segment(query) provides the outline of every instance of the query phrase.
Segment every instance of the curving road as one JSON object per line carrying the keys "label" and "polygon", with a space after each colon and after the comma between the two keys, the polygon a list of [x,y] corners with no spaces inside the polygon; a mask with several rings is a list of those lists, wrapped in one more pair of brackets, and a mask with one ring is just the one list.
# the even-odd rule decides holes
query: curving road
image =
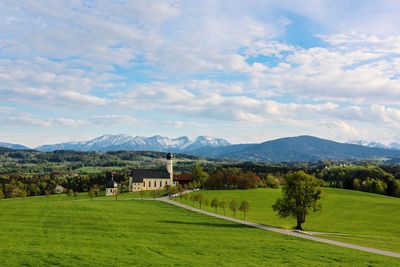
{"label": "curving road", "polygon": [[172,200],[167,197],[163,197],[157,199],[157,200],[189,210],[210,216],[229,221],[265,230],[271,231],[277,233],[284,234],[323,243],[329,244],[352,249],[383,255],[398,258],[400,258],[400,253],[393,252],[384,250],[367,247],[362,246],[333,240],[322,238],[301,233],[294,231],[286,229],[269,226],[243,220],[235,218],[225,216],[204,210],[192,207]]}

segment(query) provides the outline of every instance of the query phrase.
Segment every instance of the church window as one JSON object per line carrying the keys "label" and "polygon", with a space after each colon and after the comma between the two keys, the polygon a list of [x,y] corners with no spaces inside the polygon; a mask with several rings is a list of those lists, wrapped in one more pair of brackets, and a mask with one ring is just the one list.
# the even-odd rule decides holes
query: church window
{"label": "church window", "polygon": [[154,187],[157,187],[156,181],[154,181]]}
{"label": "church window", "polygon": [[151,187],[151,181],[149,181],[148,185],[149,183],[149,187]]}
{"label": "church window", "polygon": [[162,187],[162,180],[160,180],[160,187]]}

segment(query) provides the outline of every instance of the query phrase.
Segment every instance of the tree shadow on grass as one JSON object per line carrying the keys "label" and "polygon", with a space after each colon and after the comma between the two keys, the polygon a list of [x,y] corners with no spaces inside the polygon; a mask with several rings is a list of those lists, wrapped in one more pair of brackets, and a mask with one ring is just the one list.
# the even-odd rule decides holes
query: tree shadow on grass
{"label": "tree shadow on grass", "polygon": [[184,221],[166,220],[159,220],[156,222],[172,224],[185,225],[189,225],[208,226],[213,227],[232,228],[249,228],[249,226],[233,223],[219,223],[201,222],[192,222]]}

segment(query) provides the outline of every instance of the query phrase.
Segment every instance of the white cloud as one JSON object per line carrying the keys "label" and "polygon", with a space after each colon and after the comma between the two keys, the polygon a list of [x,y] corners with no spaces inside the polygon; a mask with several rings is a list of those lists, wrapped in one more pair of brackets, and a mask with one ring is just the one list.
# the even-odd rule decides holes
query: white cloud
{"label": "white cloud", "polygon": [[[269,66],[249,73],[255,81],[252,84],[262,90],[273,91],[277,94],[286,94],[293,95],[299,98],[317,99],[335,101],[346,101],[351,103],[382,104],[395,104],[400,103],[400,80],[398,76],[400,69],[400,51],[398,47],[399,42],[392,42],[393,38],[374,40],[372,44],[368,36],[358,36],[352,38],[340,36],[330,36],[331,47],[315,47],[307,49],[297,48],[288,48],[284,43],[281,48],[271,49],[271,44],[264,43],[265,49],[261,46],[255,50],[249,51],[249,55],[256,56],[256,53],[274,55],[285,52],[280,59],[281,63],[274,66]],[[353,45],[354,38],[359,39],[363,38],[362,46]],[[377,41],[383,44],[377,49],[373,48]],[[272,47],[280,47],[274,43]]]}
{"label": "white cloud", "polygon": [[[50,1],[45,5],[40,1],[17,1],[0,2],[0,103],[13,108],[0,108],[0,121],[14,127],[19,125],[50,129],[98,125],[97,129],[106,129],[110,125],[118,129],[143,123],[153,123],[153,130],[162,125],[169,125],[183,130],[187,127],[204,130],[203,120],[214,123],[217,130],[221,124],[244,125],[260,133],[271,127],[280,128],[274,132],[282,134],[293,132],[329,134],[337,129],[336,139],[341,136],[396,137],[399,128],[400,78],[400,31],[396,25],[400,22],[397,2],[389,1],[372,2],[366,0],[356,9],[351,1],[252,1],[248,3],[237,1],[150,1]],[[285,29],[303,24],[321,28],[318,36],[325,44],[321,47],[302,48],[298,45],[277,40],[286,40]],[[373,134],[369,131],[375,124],[380,129]],[[232,132],[232,126],[226,126],[226,133]]]}

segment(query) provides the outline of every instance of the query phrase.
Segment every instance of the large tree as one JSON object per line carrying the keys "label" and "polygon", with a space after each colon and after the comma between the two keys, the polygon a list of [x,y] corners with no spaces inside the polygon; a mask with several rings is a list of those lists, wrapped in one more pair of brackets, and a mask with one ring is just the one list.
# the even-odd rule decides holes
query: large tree
{"label": "large tree", "polygon": [[311,210],[315,212],[321,208],[320,204],[318,202],[321,197],[321,181],[311,175],[306,174],[304,171],[298,171],[288,175],[286,178],[286,185],[283,189],[283,196],[277,200],[273,207],[274,211],[278,211],[279,216],[283,217],[294,216],[297,220],[297,224],[295,228],[302,231],[302,224],[305,222],[307,213]]}
{"label": "large tree", "polygon": [[192,183],[194,183],[200,187],[202,187],[208,179],[209,177],[208,173],[204,171],[198,162],[197,162],[193,165],[192,174]]}

